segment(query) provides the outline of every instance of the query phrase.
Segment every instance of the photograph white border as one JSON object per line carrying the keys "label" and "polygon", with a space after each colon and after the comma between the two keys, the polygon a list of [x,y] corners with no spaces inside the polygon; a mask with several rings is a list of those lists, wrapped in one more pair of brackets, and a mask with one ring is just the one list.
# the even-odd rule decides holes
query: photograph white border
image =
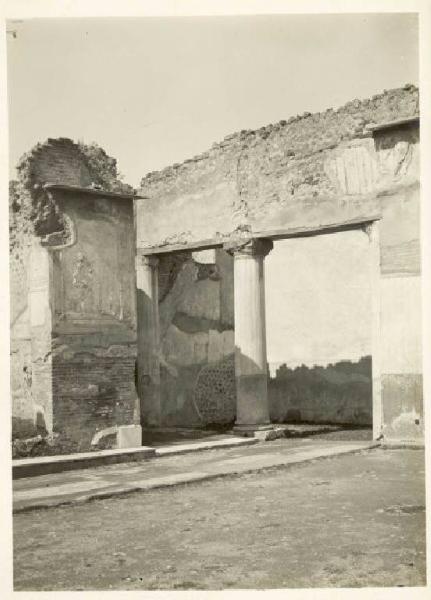
{"label": "photograph white border", "polygon": [[[0,389],[1,393],[0,418],[2,429],[0,439],[2,492],[0,503],[1,534],[0,539],[0,595],[5,599],[17,594],[22,598],[53,598],[53,592],[12,592],[12,533],[11,454],[10,445],[11,425],[9,353],[9,307],[8,216],[8,114],[6,66],[6,21],[34,18],[84,18],[88,17],[199,16],[277,14],[418,12],[419,16],[421,142],[422,235],[423,329],[424,392],[426,439],[431,429],[429,403],[431,383],[431,317],[428,308],[431,304],[431,162],[430,158],[431,136],[430,110],[431,104],[431,2],[426,0],[189,0],[4,0],[0,2],[1,25],[0,32],[0,78],[0,183],[2,196],[0,226],[0,276],[2,284],[0,288]],[[111,597],[120,600],[131,597],[148,598],[253,598],[326,599],[337,600],[345,598],[371,600],[423,599],[430,597],[431,588],[429,582],[427,588],[363,588],[359,589],[321,588],[254,591],[227,590],[219,592],[187,591],[175,592],[158,591],[118,592],[55,592],[55,598],[83,597],[88,598]],[[431,517],[427,511],[427,565],[428,581],[431,577]],[[426,446],[427,484],[427,499],[431,498],[429,470],[431,462],[429,442]]]}

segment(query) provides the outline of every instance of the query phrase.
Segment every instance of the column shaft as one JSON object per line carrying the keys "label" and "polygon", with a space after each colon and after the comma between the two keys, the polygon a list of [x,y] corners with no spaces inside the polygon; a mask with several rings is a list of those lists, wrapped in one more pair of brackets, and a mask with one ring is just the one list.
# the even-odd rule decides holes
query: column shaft
{"label": "column shaft", "polygon": [[234,256],[234,300],[235,322],[235,368],[237,403],[236,431],[251,432],[261,429],[270,428],[269,410],[267,386],[267,366],[265,312],[264,258],[272,247],[272,242],[268,240],[253,240],[247,244],[230,250]]}

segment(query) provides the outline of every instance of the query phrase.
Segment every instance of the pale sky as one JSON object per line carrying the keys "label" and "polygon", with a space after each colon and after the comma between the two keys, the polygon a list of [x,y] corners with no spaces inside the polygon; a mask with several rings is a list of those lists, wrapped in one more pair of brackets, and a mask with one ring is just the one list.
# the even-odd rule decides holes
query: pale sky
{"label": "pale sky", "polygon": [[339,106],[356,97],[363,98],[390,88],[418,82],[417,17],[411,14],[355,14],[349,15],[291,15],[234,17],[70,19],[42,19],[8,24],[17,31],[17,37],[8,36],[10,175],[19,157],[39,141],[61,136],[97,142],[116,158],[127,182],[135,186],[146,173],[183,160],[205,150],[228,134],[241,129],[256,128],[305,111],[313,112]]}

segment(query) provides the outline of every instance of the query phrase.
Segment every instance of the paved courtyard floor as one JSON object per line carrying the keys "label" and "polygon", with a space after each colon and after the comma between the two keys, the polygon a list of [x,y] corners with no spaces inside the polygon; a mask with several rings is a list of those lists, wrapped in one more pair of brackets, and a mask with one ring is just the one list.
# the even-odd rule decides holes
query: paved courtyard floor
{"label": "paved courtyard floor", "polygon": [[421,450],[393,450],[376,448],[305,463],[180,486],[153,490],[76,505],[19,513],[14,516],[14,584],[16,590],[106,590],[262,588],[343,587],[372,586],[425,586],[425,520],[424,457]]}

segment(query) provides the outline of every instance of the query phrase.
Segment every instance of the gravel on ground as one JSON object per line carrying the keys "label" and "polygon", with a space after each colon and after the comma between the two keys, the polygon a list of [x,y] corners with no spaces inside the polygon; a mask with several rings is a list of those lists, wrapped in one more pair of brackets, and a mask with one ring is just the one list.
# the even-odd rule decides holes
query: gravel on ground
{"label": "gravel on ground", "polygon": [[425,585],[425,521],[424,456],[422,451],[407,449],[373,449],[355,454],[313,461],[287,469],[278,469],[91,502],[87,504],[17,514],[14,518],[14,590],[179,590],[188,589],[413,586]]}

